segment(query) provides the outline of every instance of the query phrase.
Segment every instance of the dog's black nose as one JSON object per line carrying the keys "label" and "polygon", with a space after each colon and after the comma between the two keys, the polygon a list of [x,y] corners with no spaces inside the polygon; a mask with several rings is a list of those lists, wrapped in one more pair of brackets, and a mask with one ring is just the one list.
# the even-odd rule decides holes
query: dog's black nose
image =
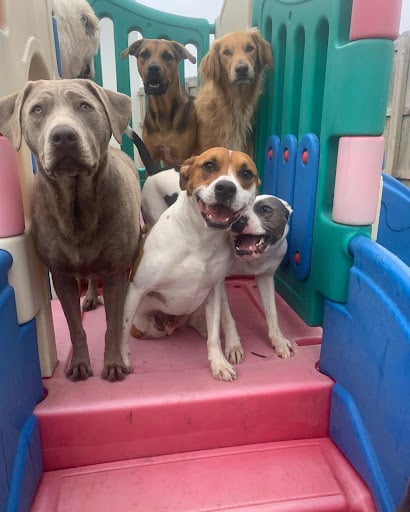
{"label": "dog's black nose", "polygon": [[69,126],[63,125],[54,127],[50,134],[50,140],[53,145],[57,148],[62,149],[67,149],[71,148],[77,144],[78,140],[78,134],[74,129]]}
{"label": "dog's black nose", "polygon": [[238,78],[245,78],[248,76],[249,70],[248,64],[244,63],[238,63],[235,67],[235,72]]}
{"label": "dog's black nose", "polygon": [[147,68],[148,73],[151,74],[160,74],[161,70],[160,66],[159,65],[155,63],[151,63]]}
{"label": "dog's black nose", "polygon": [[230,200],[235,196],[236,192],[236,186],[233,182],[226,180],[222,180],[217,182],[215,186],[215,195],[218,202],[226,202]]}
{"label": "dog's black nose", "polygon": [[249,219],[247,219],[249,218],[245,215],[241,217],[232,225],[231,230],[235,233],[239,234],[240,233],[247,227]]}

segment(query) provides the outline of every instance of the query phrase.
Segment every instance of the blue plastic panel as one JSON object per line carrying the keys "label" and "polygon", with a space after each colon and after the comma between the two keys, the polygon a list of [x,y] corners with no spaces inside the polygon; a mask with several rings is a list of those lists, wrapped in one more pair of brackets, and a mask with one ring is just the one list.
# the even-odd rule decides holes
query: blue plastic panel
{"label": "blue plastic panel", "polygon": [[410,267],[410,189],[405,186],[396,179],[383,173],[383,190],[381,204],[379,224],[377,241],[396,255]]}
{"label": "blue plastic panel", "polygon": [[[361,418],[360,426],[354,415],[349,414],[351,425],[348,432],[344,425],[346,414],[333,407],[330,420],[332,427],[331,434],[335,441],[349,457],[380,501],[380,511],[391,512],[389,502],[397,506],[402,498],[410,472],[410,402],[409,398],[410,382],[410,269],[397,257],[378,244],[365,237],[355,237],[349,245],[354,257],[354,265],[350,271],[348,300],[346,305],[326,301],[324,318],[320,368],[337,382],[351,398]],[[367,467],[379,467],[377,472],[362,472],[363,458],[367,459]],[[367,445],[371,448],[365,453],[362,447]],[[369,454],[375,459],[370,461]]]}
{"label": "blue plastic panel", "polygon": [[279,148],[278,165],[277,190],[277,196],[285,200],[293,207],[295,174],[295,169],[297,150],[297,140],[295,136],[291,134],[287,134],[282,140]]}
{"label": "blue plastic panel", "polygon": [[[39,440],[35,427],[29,421],[36,403],[40,401],[44,395],[41,377],[37,343],[36,324],[34,319],[23,325],[18,325],[14,291],[8,283],[8,271],[12,264],[12,257],[8,252],[0,250],[0,397],[0,468],[0,510],[15,511],[27,511],[29,503],[37,487],[42,470],[42,463]],[[6,507],[8,498],[13,499],[12,505]]]}
{"label": "blue plastic panel", "polygon": [[279,149],[280,145],[280,141],[279,136],[273,135],[268,138],[265,148],[265,161],[263,179],[263,193],[277,196],[277,190]]}
{"label": "blue plastic panel", "polygon": [[53,31],[55,48],[56,58],[57,68],[59,76],[61,77],[62,75],[61,61],[60,48],[58,33],[58,27],[56,18],[53,15],[52,19]]}
{"label": "blue plastic panel", "polygon": [[308,276],[310,271],[313,236],[313,226],[316,201],[316,196],[317,180],[319,161],[319,142],[317,138],[314,134],[306,134],[301,139],[298,146],[296,160],[295,178],[293,202],[294,210],[292,216],[292,229],[290,237],[290,242],[289,255],[294,275],[300,280],[305,280]]}

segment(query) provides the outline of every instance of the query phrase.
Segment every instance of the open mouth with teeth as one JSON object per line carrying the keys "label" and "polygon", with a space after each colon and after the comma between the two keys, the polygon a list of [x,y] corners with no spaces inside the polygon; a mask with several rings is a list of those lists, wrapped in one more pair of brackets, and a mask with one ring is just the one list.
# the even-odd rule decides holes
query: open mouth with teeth
{"label": "open mouth with teeth", "polygon": [[152,77],[148,79],[148,80],[145,87],[145,92],[148,94],[155,95],[162,94],[165,92],[166,88],[164,84],[160,79],[159,77]]}
{"label": "open mouth with teeth", "polygon": [[234,246],[235,254],[242,259],[247,260],[259,258],[263,254],[270,244],[270,237],[266,235],[240,234],[235,237],[234,242]]}
{"label": "open mouth with teeth", "polygon": [[235,212],[225,205],[220,203],[208,205],[203,201],[199,198],[197,198],[197,202],[199,211],[209,227],[225,230],[229,229],[234,222],[241,216],[242,209]]}

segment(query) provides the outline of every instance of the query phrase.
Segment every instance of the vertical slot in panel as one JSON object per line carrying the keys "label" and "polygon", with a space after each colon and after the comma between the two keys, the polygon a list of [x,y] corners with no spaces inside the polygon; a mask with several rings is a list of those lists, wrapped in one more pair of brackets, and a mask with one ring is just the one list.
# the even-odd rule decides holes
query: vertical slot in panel
{"label": "vertical slot in panel", "polygon": [[310,271],[313,234],[313,227],[316,199],[316,194],[319,159],[319,142],[317,138],[314,134],[306,134],[300,141],[297,151],[295,169],[295,179],[293,203],[292,228],[290,235],[289,254],[293,272],[296,278],[300,280],[305,280],[308,276]]}
{"label": "vertical slot in panel", "polygon": [[287,48],[286,39],[287,35],[286,32],[286,28],[283,24],[279,30],[277,40],[273,42],[274,60],[274,70],[273,72],[275,85],[273,92],[273,105],[272,128],[272,133],[282,134],[281,130],[283,115],[284,89],[284,83],[286,59]]}
{"label": "vertical slot in panel", "polygon": [[263,193],[277,196],[277,187],[279,150],[280,146],[280,141],[279,136],[273,135],[268,138],[265,148],[265,159],[263,181]]}
{"label": "vertical slot in panel", "polygon": [[322,120],[323,100],[327,58],[329,39],[329,24],[327,19],[321,19],[317,27],[315,34],[315,41],[314,68],[312,92],[311,103],[311,112],[310,127],[309,131],[320,135]]}
{"label": "vertical slot in panel", "polygon": [[288,35],[294,39],[290,42],[289,49],[286,55],[286,65],[284,91],[284,109],[282,127],[282,133],[289,133],[298,134],[299,128],[301,105],[302,81],[303,75],[305,44],[305,32],[303,26],[298,26],[293,34]]}

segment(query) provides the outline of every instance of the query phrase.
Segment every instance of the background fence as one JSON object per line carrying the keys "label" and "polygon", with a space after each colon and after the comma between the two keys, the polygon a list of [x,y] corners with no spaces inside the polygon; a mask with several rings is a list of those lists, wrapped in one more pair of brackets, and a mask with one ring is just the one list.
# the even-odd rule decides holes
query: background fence
{"label": "background fence", "polygon": [[386,145],[385,168],[385,172],[397,178],[410,187],[410,64],[410,30],[402,34],[396,41],[395,45],[394,64],[392,76],[388,106],[386,115],[385,134]]}

